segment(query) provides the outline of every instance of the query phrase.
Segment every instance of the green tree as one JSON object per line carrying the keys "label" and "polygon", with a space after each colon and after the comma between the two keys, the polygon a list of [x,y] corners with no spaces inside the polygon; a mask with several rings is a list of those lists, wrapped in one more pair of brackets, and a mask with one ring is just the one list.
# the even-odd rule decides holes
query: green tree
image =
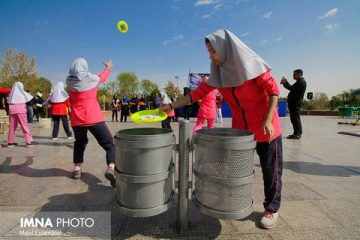
{"label": "green tree", "polygon": [[50,80],[43,77],[41,77],[34,80],[31,80],[24,82],[24,86],[26,90],[27,90],[34,95],[38,92],[41,92],[43,95],[43,99],[47,99],[51,91],[52,85],[51,81]]}
{"label": "green tree", "polygon": [[168,80],[166,84],[165,85],[164,90],[168,95],[169,97],[173,96],[174,92],[177,96],[181,96],[181,92],[179,88],[176,86],[175,85],[172,81]]}
{"label": "green tree", "polygon": [[324,109],[328,109],[329,107],[329,99],[326,93],[316,92],[314,95],[313,101],[312,102],[313,108],[317,110]]}
{"label": "green tree", "polygon": [[[105,86],[104,86],[97,89],[97,95],[99,104],[101,108],[101,110],[104,110],[105,107],[105,110],[109,110],[109,103],[111,102],[112,96],[107,90]],[[104,102],[104,98],[105,96],[105,100]]]}
{"label": "green tree", "polygon": [[139,84],[138,79],[135,73],[133,72],[121,72],[117,77],[118,82],[119,80],[119,91],[122,96],[126,95],[128,96],[132,96],[130,95],[135,94],[138,92],[138,88]]}
{"label": "green tree", "polygon": [[140,83],[140,89],[143,94],[147,96],[149,96],[157,92],[159,92],[159,89],[157,84],[152,82],[152,81],[147,79],[143,79]]}
{"label": "green tree", "polygon": [[349,92],[349,105],[356,106],[360,106],[360,88],[356,89],[350,89]]}
{"label": "green tree", "polygon": [[104,85],[104,89],[105,88],[107,93],[111,95],[114,95],[119,93],[119,82],[114,81],[110,81],[108,82]]}
{"label": "green tree", "polygon": [[29,59],[26,53],[16,51],[15,49],[6,49],[3,59],[0,60],[1,67],[0,72],[0,82],[3,87],[10,87],[17,81],[22,81],[25,86],[27,81],[32,81],[37,78],[39,74],[36,68],[36,60],[33,58]]}
{"label": "green tree", "polygon": [[330,109],[333,110],[337,108],[341,105],[342,105],[342,103],[341,99],[337,96],[333,96],[330,101],[329,104]]}

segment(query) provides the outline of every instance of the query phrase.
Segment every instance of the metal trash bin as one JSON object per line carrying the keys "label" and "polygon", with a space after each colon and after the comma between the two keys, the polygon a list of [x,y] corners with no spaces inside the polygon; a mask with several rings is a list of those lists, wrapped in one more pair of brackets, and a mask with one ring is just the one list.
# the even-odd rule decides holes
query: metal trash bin
{"label": "metal trash bin", "polygon": [[256,144],[253,133],[239,129],[225,128],[214,128],[212,129],[202,129],[196,132],[195,137],[195,160],[193,168],[195,187],[193,197],[195,205],[199,208],[202,213],[216,218],[233,219],[239,219],[244,218],[251,214],[253,209],[252,192],[252,183],[254,179],[253,161]]}
{"label": "metal trash bin", "polygon": [[116,163],[117,199],[118,205],[120,212],[128,216],[135,217],[145,217],[157,215],[165,211],[169,208],[172,199],[173,191],[173,177],[174,167],[172,163],[173,150],[173,146],[175,142],[175,137],[172,130],[168,129],[154,128],[134,128],[134,129],[119,130],[115,136],[116,148]]}

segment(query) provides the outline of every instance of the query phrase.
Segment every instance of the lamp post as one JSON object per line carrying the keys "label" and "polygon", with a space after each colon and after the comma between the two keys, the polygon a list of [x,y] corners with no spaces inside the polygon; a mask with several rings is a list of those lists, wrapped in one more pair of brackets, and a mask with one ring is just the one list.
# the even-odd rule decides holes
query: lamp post
{"label": "lamp post", "polygon": [[175,76],[176,81],[177,85],[177,89],[178,87],[178,82],[179,76]]}
{"label": "lamp post", "polygon": [[105,95],[102,96],[103,104],[103,111],[105,111],[105,99],[106,99]]}

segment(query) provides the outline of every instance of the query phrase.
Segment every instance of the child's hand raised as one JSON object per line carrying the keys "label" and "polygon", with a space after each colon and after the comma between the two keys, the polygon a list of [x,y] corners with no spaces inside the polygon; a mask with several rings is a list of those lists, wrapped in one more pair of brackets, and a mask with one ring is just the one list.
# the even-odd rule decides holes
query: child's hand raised
{"label": "child's hand raised", "polygon": [[111,59],[110,59],[107,61],[102,63],[105,65],[106,69],[107,67],[110,71],[112,69],[113,65],[113,64]]}

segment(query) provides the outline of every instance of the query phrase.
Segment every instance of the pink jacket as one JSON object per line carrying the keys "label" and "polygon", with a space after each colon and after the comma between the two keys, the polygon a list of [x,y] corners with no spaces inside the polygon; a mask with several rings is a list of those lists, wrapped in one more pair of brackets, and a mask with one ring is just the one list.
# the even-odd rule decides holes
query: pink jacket
{"label": "pink jacket", "polygon": [[[255,134],[255,138],[257,142],[267,142],[269,138],[268,134],[264,134],[263,129],[263,124],[268,108],[269,95],[278,95],[280,94],[278,86],[275,80],[271,75],[269,71],[254,79],[246,81],[242,85],[237,87],[219,88],[219,90],[225,100],[230,106],[232,113],[232,127],[235,128],[251,131]],[[212,87],[203,82],[198,88],[191,93],[192,102],[196,102],[201,98],[214,89],[214,87]],[[272,123],[275,129],[275,137],[281,136],[281,128],[278,114],[276,110],[273,116]]]}
{"label": "pink jacket", "polygon": [[[69,93],[71,104],[71,109],[70,118],[72,126],[90,126],[100,122],[105,122],[101,110],[100,105],[97,98],[97,87],[86,91],[81,92],[77,92],[71,91]],[[110,74],[110,70],[106,69],[98,75],[100,78],[100,83],[104,83]]]}
{"label": "pink jacket", "polygon": [[210,91],[206,96],[201,99],[200,107],[198,113],[198,117],[208,118],[211,119],[211,118],[215,119],[216,117],[216,95],[218,91],[219,90],[213,89],[215,90]]}

